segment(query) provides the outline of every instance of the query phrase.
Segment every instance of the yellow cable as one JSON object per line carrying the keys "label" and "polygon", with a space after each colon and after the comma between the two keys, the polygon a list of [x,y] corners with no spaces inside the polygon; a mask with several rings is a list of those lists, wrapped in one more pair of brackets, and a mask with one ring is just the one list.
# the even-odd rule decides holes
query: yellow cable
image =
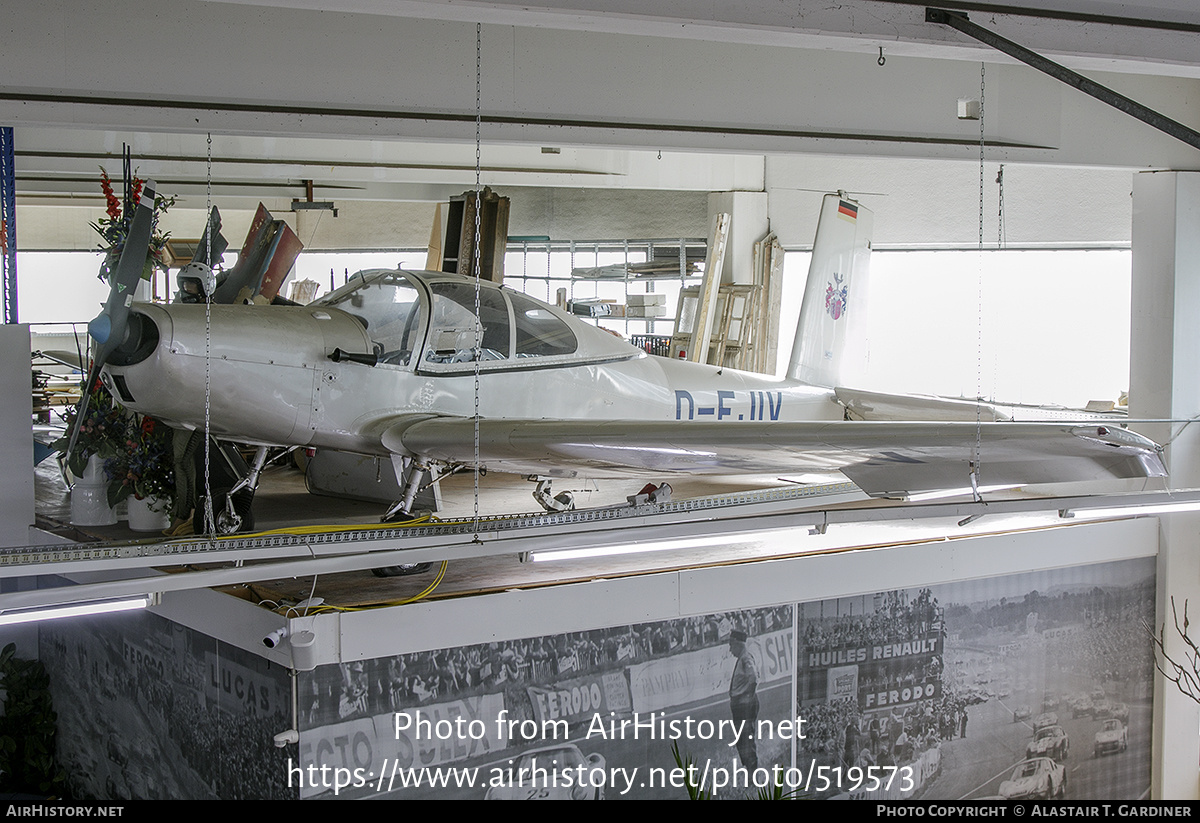
{"label": "yellow cable", "polygon": [[[434,522],[452,524],[458,522],[468,523],[472,521],[438,521],[431,515],[427,514],[415,519],[399,523],[344,525],[334,526],[326,525],[289,527],[247,534],[239,534],[217,537],[218,541],[282,535],[302,535],[329,532],[362,531],[398,528],[428,524]],[[437,588],[444,578],[448,565],[448,561],[442,561],[439,571],[433,582],[418,594],[405,600],[382,603],[364,607],[351,607],[321,606],[308,612],[311,614],[334,612],[348,612],[410,604],[425,598]]]}
{"label": "yellow cable", "polygon": [[444,578],[448,565],[448,561],[442,561],[437,575],[430,585],[413,597],[404,600],[387,602],[358,607],[323,605],[309,611],[309,614],[314,614],[334,612],[353,612],[364,611],[379,608],[392,607],[414,603],[428,596],[438,587]]}

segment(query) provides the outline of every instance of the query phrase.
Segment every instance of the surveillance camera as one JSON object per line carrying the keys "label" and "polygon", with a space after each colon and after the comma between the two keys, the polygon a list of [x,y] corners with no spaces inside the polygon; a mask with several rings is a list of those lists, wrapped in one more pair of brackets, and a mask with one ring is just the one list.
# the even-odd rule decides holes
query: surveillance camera
{"label": "surveillance camera", "polygon": [[275,648],[287,636],[287,629],[282,627],[273,631],[264,637],[262,641],[264,646],[271,649]]}
{"label": "surveillance camera", "polygon": [[298,743],[299,736],[297,730],[293,729],[289,729],[274,736],[274,745],[279,748],[283,748],[290,744]]}

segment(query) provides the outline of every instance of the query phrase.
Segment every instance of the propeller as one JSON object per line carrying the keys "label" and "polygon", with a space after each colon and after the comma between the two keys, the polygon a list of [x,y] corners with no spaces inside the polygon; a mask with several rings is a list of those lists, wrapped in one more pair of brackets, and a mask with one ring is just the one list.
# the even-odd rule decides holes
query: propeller
{"label": "propeller", "polygon": [[68,456],[73,452],[89,404],[91,392],[102,369],[111,355],[125,340],[129,330],[130,308],[146,263],[153,226],[155,195],[155,181],[147,181],[144,185],[125,239],[125,243],[117,265],[110,278],[110,293],[101,313],[88,324],[88,332],[95,342],[93,360],[77,411],[67,451]]}

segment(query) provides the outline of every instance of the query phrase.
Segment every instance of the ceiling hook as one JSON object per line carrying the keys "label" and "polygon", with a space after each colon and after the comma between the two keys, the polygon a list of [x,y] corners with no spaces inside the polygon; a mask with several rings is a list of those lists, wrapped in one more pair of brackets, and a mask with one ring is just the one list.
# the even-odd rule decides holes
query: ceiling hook
{"label": "ceiling hook", "polygon": [[878,66],[885,66],[886,60],[884,54],[884,50],[882,46],[880,46],[879,49]]}

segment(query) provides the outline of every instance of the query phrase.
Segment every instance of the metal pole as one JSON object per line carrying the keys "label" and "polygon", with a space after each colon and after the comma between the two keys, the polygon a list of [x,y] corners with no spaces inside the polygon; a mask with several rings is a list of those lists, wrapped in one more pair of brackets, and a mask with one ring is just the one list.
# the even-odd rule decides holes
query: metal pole
{"label": "metal pole", "polygon": [[947,25],[1071,86],[1195,148],[1200,149],[1200,133],[1170,118],[1083,76],[987,29],[972,22],[963,14],[942,9],[926,7],[926,21]]}

